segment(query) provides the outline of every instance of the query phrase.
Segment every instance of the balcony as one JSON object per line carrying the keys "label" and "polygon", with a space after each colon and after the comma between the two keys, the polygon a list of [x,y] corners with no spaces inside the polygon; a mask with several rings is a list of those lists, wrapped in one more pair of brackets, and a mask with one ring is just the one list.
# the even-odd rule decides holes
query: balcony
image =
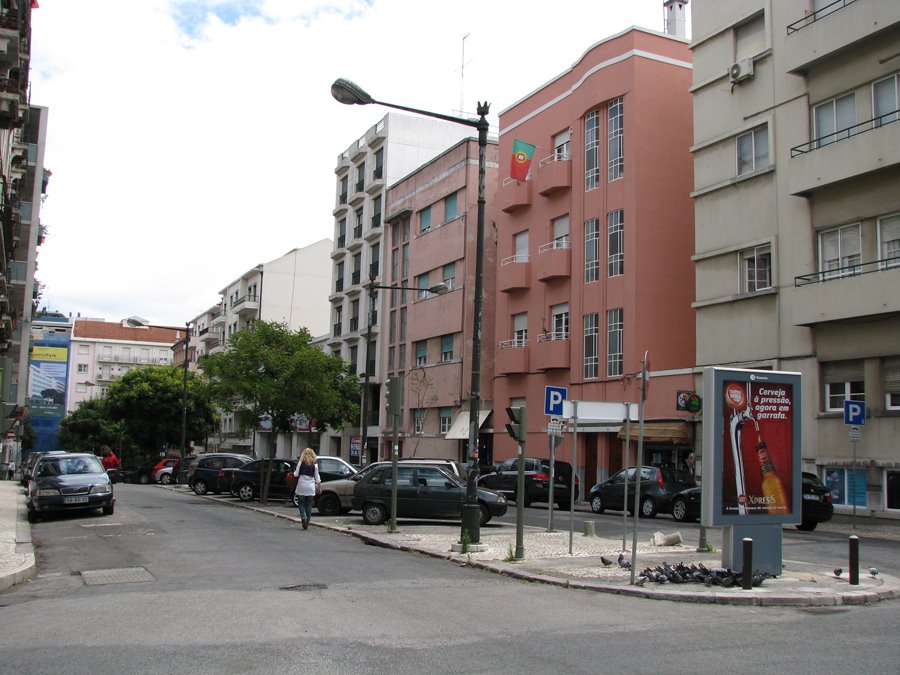
{"label": "balcony", "polygon": [[385,187],[384,172],[383,167],[379,166],[372,172],[371,180],[366,188],[369,195],[376,195],[383,191]]}
{"label": "balcony", "polygon": [[785,44],[785,71],[792,73],[804,73],[817,62],[844,50],[857,46],[860,42],[878,38],[874,36],[876,30],[891,27],[900,22],[900,3],[887,1],[859,2],[852,0],[838,0],[814,12],[810,12],[786,27],[787,37]]}
{"label": "balcony", "polygon": [[223,325],[226,323],[227,319],[226,313],[223,308],[218,310],[210,315],[210,328],[218,325]]}
{"label": "balcony", "polygon": [[846,180],[879,171],[894,169],[900,165],[900,145],[897,126],[898,112],[895,111],[861,123],[840,131],[791,148],[791,157],[789,171],[789,190],[792,195],[803,196]]}
{"label": "balcony", "polygon": [[369,242],[376,241],[380,239],[383,233],[382,219],[380,214],[371,218],[371,225],[364,235],[364,239]]}
{"label": "balcony", "polygon": [[800,276],[794,279],[794,285],[797,289],[793,305],[795,326],[813,326],[820,323],[886,316],[900,311],[900,293],[895,292],[900,286],[900,257],[886,260],[878,260]]}
{"label": "balcony", "polygon": [[544,282],[559,278],[569,278],[571,274],[571,244],[568,238],[551,241],[539,247],[537,259],[535,263],[535,272],[538,280]]}
{"label": "balcony", "polygon": [[337,217],[341,215],[346,212],[349,208],[348,199],[348,195],[346,192],[342,192],[338,198],[338,203],[333,212],[333,216]]}
{"label": "balcony", "polygon": [[215,344],[207,344],[207,354],[211,355],[219,353],[223,353],[225,350],[225,343],[221,341]]}
{"label": "balcony", "polygon": [[498,344],[498,348],[495,354],[495,360],[494,365],[495,373],[499,375],[520,374],[529,372],[530,351],[528,345],[527,339],[514,339],[502,341]]}
{"label": "balcony", "polygon": [[534,354],[531,365],[533,369],[544,371],[554,369],[570,369],[570,341],[568,332],[559,331],[540,335],[534,348]]}
{"label": "balcony", "polygon": [[516,290],[527,289],[530,285],[530,264],[528,254],[519,254],[503,259],[498,273],[497,286],[501,292],[510,292]]}
{"label": "balcony", "polygon": [[535,179],[536,189],[541,196],[549,196],[559,191],[571,188],[572,174],[572,163],[568,155],[554,154],[540,161]]}
{"label": "balcony", "polygon": [[259,299],[257,295],[247,295],[238,298],[234,303],[233,309],[240,317],[253,316],[258,315],[259,309]]}
{"label": "balcony", "polygon": [[200,342],[206,344],[208,348],[219,342],[222,335],[220,331],[206,328],[200,330],[199,338]]}
{"label": "balcony", "polygon": [[333,324],[332,335],[333,337],[337,337],[342,335],[342,322],[337,322]]}
{"label": "balcony", "polygon": [[509,213],[530,206],[532,202],[532,185],[533,181],[517,181],[510,178],[506,178],[497,193],[496,199],[500,209],[505,212]]}

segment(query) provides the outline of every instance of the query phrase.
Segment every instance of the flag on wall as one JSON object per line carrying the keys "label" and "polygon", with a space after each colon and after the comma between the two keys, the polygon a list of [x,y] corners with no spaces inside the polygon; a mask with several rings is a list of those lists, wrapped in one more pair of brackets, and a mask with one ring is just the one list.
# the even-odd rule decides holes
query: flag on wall
{"label": "flag on wall", "polygon": [[525,180],[529,171],[535,147],[535,146],[516,139],[514,139],[510,173],[511,178],[522,181]]}

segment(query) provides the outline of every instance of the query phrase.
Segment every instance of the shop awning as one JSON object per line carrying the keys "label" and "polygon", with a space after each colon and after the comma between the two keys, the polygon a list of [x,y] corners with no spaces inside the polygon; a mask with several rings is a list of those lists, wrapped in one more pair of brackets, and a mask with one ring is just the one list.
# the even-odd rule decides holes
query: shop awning
{"label": "shop awning", "polygon": [[[445,439],[452,440],[460,440],[469,438],[469,433],[470,413],[468,410],[460,412],[448,431],[445,436]],[[491,411],[485,411],[483,410],[479,412],[479,429],[483,426]]]}
{"label": "shop awning", "polygon": [[[693,439],[691,424],[685,421],[645,421],[644,426],[644,442],[691,446]],[[632,422],[630,432],[630,439],[634,442],[638,442],[639,432],[639,425]],[[625,440],[626,433],[624,424],[619,431],[618,440]]]}

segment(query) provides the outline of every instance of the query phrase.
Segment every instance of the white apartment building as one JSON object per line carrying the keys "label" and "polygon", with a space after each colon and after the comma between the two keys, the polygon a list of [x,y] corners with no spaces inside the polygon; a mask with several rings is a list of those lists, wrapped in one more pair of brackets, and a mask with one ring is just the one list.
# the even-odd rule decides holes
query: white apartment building
{"label": "white apartment building", "polygon": [[[694,168],[697,366],[719,365],[793,371],[802,373],[802,465],[832,487],[836,512],[852,513],[854,503],[860,514],[900,517],[900,263],[900,3],[881,0],[744,0],[740,2],[693,1]],[[869,415],[855,448],[843,419],[844,400],[864,401]]]}

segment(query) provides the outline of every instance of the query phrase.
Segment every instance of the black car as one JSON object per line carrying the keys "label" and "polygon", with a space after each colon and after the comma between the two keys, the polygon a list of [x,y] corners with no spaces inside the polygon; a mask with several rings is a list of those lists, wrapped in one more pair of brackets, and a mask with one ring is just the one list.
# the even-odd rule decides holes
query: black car
{"label": "black car", "polygon": [[176,484],[186,484],[190,472],[192,468],[198,460],[198,456],[194,455],[188,455],[183,458],[177,458],[172,468],[172,482]]}
{"label": "black car", "polygon": [[21,485],[27,488],[28,484],[31,479],[34,468],[41,457],[49,455],[59,455],[66,454],[66,451],[33,451],[23,460],[22,475],[20,481]]}
{"label": "black car", "polygon": [[[439,467],[404,464],[397,467],[397,516],[407,518],[440,519],[461,519],[462,507],[466,500],[466,486],[445,470]],[[352,508],[362,510],[364,522],[375,526],[382,523],[390,516],[392,491],[392,467],[387,465],[369,472],[356,483],[352,500]],[[478,487],[477,493],[481,525],[488,523],[492,517],[504,515],[507,509],[507,499],[500,493]]]}
{"label": "black car", "polygon": [[[689,472],[669,467],[642,466],[640,470],[640,490],[639,505],[641,517],[653,518],[660,512],[668,512],[673,496],[695,484]],[[606,509],[617,510],[627,509],[629,513],[634,513],[635,466],[616,473],[608,479],[590,489],[589,498],[593,513],[603,513]],[[628,504],[624,505],[626,470],[628,483]]]}
{"label": "black car", "polygon": [[211,492],[218,494],[230,488],[230,476],[225,475],[228,470],[240,468],[253,460],[247,455],[235,453],[210,453],[200,455],[188,470],[188,474],[185,482],[196,494],[201,495]]}
{"label": "black car", "polygon": [[296,484],[292,476],[297,461],[277,458],[272,460],[260,459],[251,461],[230,471],[231,484],[230,491],[242,501],[251,501],[258,498],[261,492],[261,469],[265,470],[264,465],[270,463],[269,469],[270,475],[268,493],[268,499],[285,499],[292,500]]}
{"label": "black car", "polygon": [[58,455],[46,455],[37,460],[26,494],[26,503],[28,520],[33,523],[43,514],[52,512],[97,509],[101,509],[104,515],[113,515],[115,501],[112,482],[100,461],[95,455],[87,453],[67,453]]}
{"label": "black car", "polygon": [[[532,502],[548,502],[550,483],[550,459],[525,458],[524,476],[525,480],[524,506],[530,506]],[[518,482],[518,457],[503,462],[494,470],[479,477],[478,485],[501,493],[515,502]],[[572,465],[556,459],[553,483],[554,487],[554,501],[562,508],[568,508],[570,504]],[[576,502],[579,495],[579,483],[576,475],[575,492]]]}
{"label": "black car", "polygon": [[[829,521],[833,514],[833,505],[831,492],[818,478],[814,473],[802,472],[802,482],[801,523],[796,525],[797,529],[808,531],[814,530],[819,523]],[[671,501],[671,514],[676,522],[684,522],[698,519],[701,511],[701,487],[693,487],[679,493]]]}

